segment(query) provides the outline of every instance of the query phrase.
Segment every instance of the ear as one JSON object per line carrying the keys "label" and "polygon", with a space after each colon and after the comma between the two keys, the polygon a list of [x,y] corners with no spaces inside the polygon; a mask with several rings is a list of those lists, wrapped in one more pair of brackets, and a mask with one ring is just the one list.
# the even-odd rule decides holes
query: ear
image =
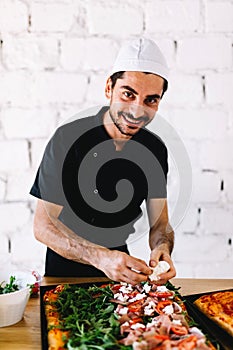
{"label": "ear", "polygon": [[110,76],[107,80],[105,88],[105,95],[107,99],[111,99],[112,93],[112,82],[110,78]]}

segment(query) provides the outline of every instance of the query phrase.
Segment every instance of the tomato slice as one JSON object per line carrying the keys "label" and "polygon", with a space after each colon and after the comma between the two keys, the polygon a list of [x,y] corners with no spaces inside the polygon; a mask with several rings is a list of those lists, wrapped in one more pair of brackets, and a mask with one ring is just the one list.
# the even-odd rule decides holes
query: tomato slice
{"label": "tomato slice", "polygon": [[164,314],[163,309],[167,306],[172,304],[172,301],[170,300],[166,300],[162,301],[159,301],[155,309],[158,314]]}
{"label": "tomato slice", "polygon": [[109,285],[111,288],[112,285],[108,283],[107,284],[103,284],[98,288],[107,288]]}
{"label": "tomato slice", "polygon": [[135,318],[130,320],[130,325],[137,323],[142,323],[143,321],[141,317],[137,317]]}
{"label": "tomato slice", "polygon": [[169,339],[169,336],[165,335],[161,335],[160,334],[156,335],[153,337],[159,340],[163,340],[161,341]]}
{"label": "tomato slice", "polygon": [[171,292],[166,291],[162,292],[158,292],[154,291],[155,292],[151,292],[147,293],[149,294],[149,296],[161,298],[165,298],[173,296],[173,293]]}
{"label": "tomato slice", "polygon": [[181,325],[173,325],[175,326],[171,326],[171,332],[173,332],[175,334],[180,336],[188,334],[188,331],[186,327]]}
{"label": "tomato slice", "polygon": [[113,285],[111,288],[111,290],[115,290],[115,291],[119,290],[122,286],[121,284],[116,284],[118,285]]}
{"label": "tomato slice", "polygon": [[178,345],[178,349],[181,350],[192,350],[196,348],[197,339],[195,335],[190,335],[190,336],[182,340]]}
{"label": "tomato slice", "polygon": [[129,311],[131,312],[135,312],[140,311],[142,306],[144,302],[145,297],[144,299],[143,297],[143,299],[137,300],[128,304],[127,306]]}

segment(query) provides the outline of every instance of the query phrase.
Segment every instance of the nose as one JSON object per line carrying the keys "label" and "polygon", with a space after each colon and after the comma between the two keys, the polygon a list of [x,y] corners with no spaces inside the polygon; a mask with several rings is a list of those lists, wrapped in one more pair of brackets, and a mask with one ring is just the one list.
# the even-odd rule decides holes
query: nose
{"label": "nose", "polygon": [[131,104],[129,108],[129,113],[131,113],[132,114],[134,118],[139,118],[145,115],[144,107],[139,103],[135,103],[135,102]]}

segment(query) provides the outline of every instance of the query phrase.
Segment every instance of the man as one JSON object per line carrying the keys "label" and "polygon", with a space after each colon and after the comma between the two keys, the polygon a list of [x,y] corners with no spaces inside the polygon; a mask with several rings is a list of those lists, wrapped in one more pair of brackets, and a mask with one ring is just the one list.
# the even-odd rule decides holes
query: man
{"label": "man", "polygon": [[[175,276],[175,270],[170,256],[173,248],[174,234],[169,224],[166,198],[167,152],[165,145],[159,138],[145,128],[153,119],[163,95],[167,88],[167,65],[161,52],[153,41],[146,39],[134,40],[122,47],[115,62],[112,72],[106,83],[105,94],[110,102],[110,107],[104,107],[94,116],[75,120],[58,128],[47,146],[34,184],[30,193],[39,198],[34,218],[34,232],[37,239],[47,245],[46,268],[45,274],[52,276],[106,276],[113,280],[135,284],[146,280],[160,260],[169,262],[170,270],[160,276],[160,284]],[[141,215],[141,204],[146,199],[148,216],[150,225],[149,240],[151,251],[149,265],[144,261],[130,255],[125,242],[130,233],[134,233],[134,225]]]}

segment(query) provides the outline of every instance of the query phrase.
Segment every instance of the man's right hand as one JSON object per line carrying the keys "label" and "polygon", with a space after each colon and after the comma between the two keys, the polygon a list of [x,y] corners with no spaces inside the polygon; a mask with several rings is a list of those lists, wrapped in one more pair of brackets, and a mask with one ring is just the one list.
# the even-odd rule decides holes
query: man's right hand
{"label": "man's right hand", "polygon": [[96,267],[101,270],[112,280],[120,282],[125,282],[134,285],[143,281],[147,281],[148,277],[152,272],[151,268],[147,265],[145,261],[128,255],[128,254],[116,250],[112,250],[104,249],[100,254],[98,263]]}

